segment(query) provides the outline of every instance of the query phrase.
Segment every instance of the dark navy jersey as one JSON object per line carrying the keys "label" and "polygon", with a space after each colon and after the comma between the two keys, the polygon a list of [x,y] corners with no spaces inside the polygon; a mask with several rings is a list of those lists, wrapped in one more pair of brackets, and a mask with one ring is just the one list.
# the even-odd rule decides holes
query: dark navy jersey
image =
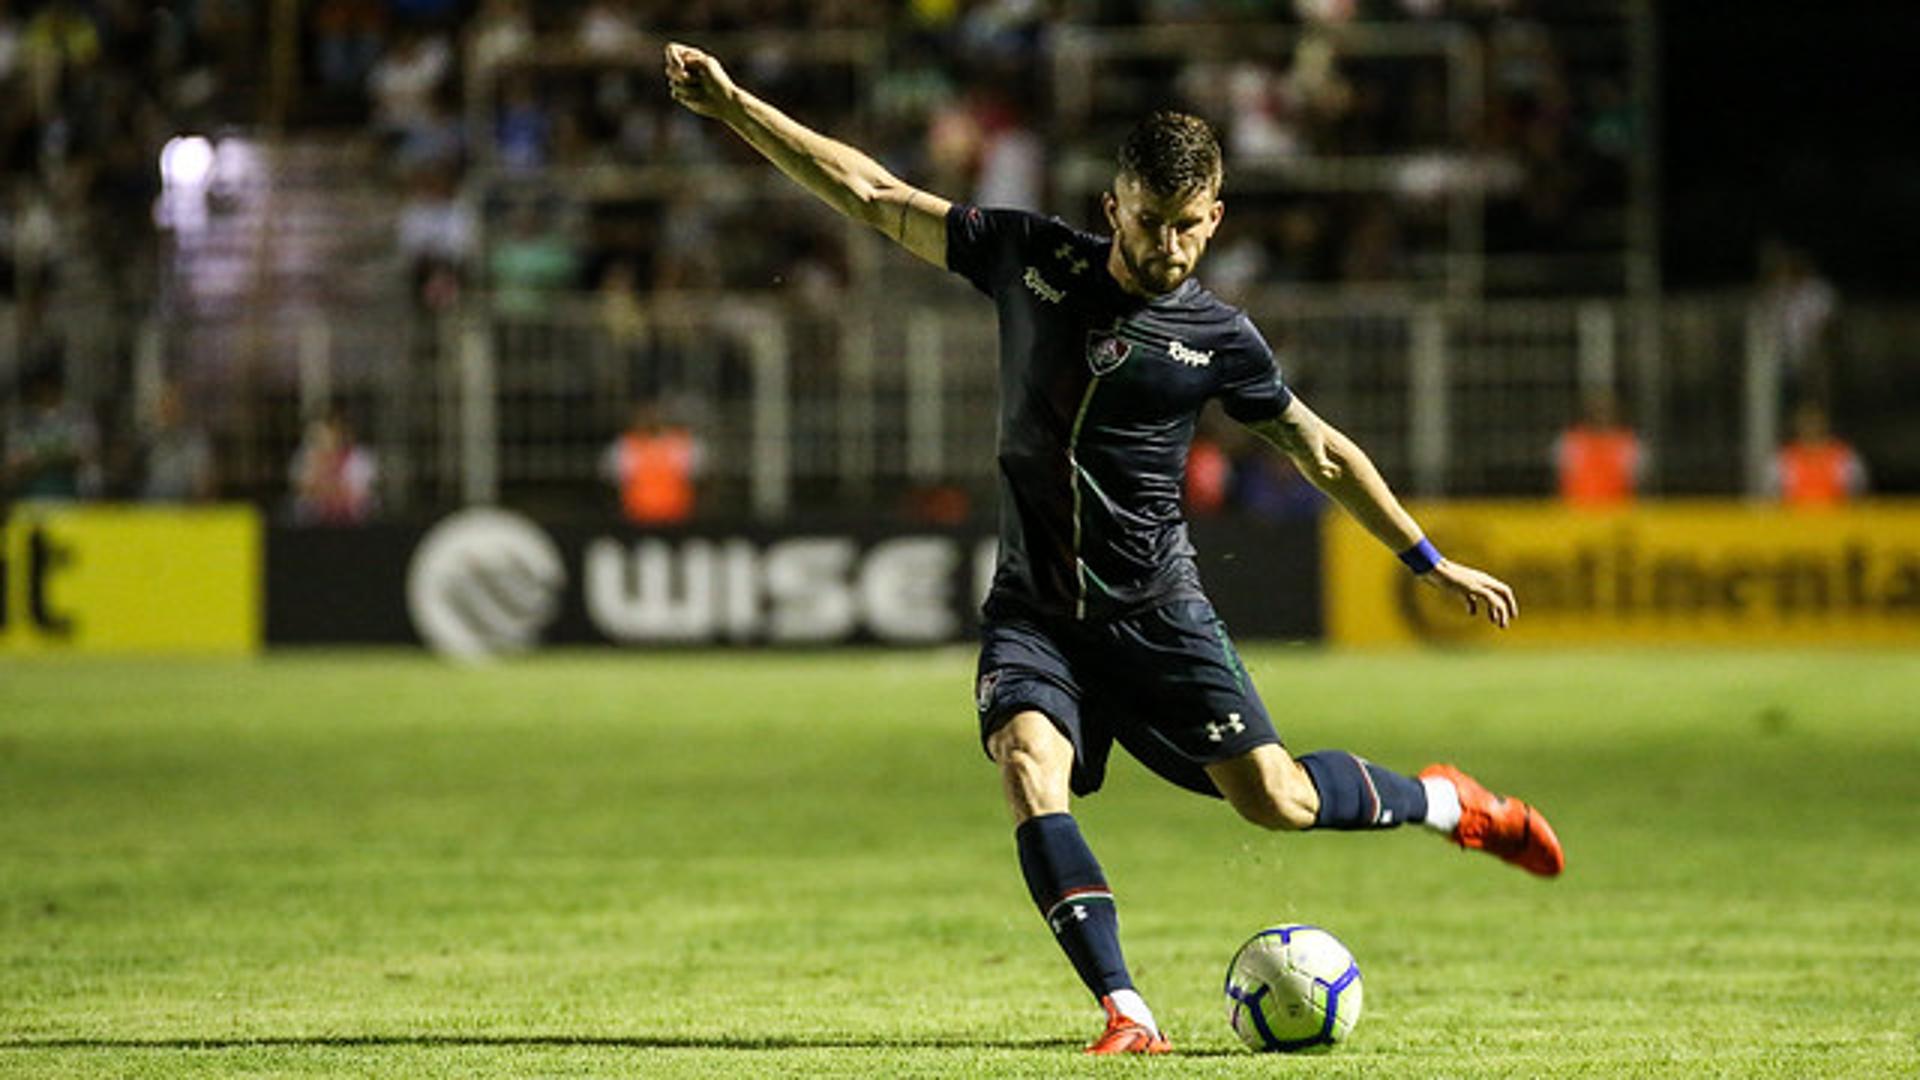
{"label": "dark navy jersey", "polygon": [[1277,417],[1291,401],[1272,352],[1246,315],[1190,279],[1166,294],[1148,300],[1125,293],[1107,270],[1110,241],[1036,214],[955,204],[947,216],[947,264],[997,302],[1000,340],[999,482],[1001,491],[999,559],[989,608],[1010,605],[1080,619],[1106,619],[1201,593],[1182,509],[1186,461],[1198,414],[1209,399],[1219,398],[1228,414],[1246,423]]}

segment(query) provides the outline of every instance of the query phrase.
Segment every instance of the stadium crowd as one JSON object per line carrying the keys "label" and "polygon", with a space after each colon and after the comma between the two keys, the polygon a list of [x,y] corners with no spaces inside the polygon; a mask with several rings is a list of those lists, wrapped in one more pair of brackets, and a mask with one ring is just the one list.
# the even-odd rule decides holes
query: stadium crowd
{"label": "stadium crowd", "polygon": [[[1567,244],[1581,205],[1615,203],[1633,133],[1618,72],[1576,73],[1530,0],[910,0],[597,0],[533,4],[523,0],[318,0],[299,6],[299,90],[285,118],[297,127],[366,128],[389,144],[395,180],[413,196],[403,242],[438,299],[448,301],[447,263],[467,274],[515,273],[473,247],[477,233],[448,208],[475,162],[530,178],[546,171],[737,159],[743,150],[674,114],[658,87],[656,49],[669,35],[742,35],[739,68],[769,95],[826,128],[855,134],[904,175],[969,198],[1029,207],[1050,203],[1048,159],[1076,150],[1072,132],[1103,140],[1095,118],[1058,114],[1048,62],[1063,27],[1239,23],[1293,27],[1289,53],[1228,63],[1202,58],[1138,64],[1112,77],[1165,81],[1190,107],[1222,119],[1235,167],[1256,170],[1292,160],[1387,154],[1410,156],[1405,174],[1358,190],[1243,199],[1246,227],[1215,273],[1230,283],[1253,281],[1393,281],[1411,276],[1421,233],[1436,228],[1434,188],[1445,176],[1410,159],[1425,152],[1471,150],[1503,164],[1482,179],[1496,189],[1488,242],[1517,251]],[[40,3],[0,2],[0,173],[5,180],[0,296],[32,302],[61,280],[110,285],[124,298],[152,295],[151,218],[158,150],[172,134],[265,122],[272,33],[267,6],[232,0],[46,0]],[[769,208],[746,200],[719,211],[699,209],[664,181],[623,186],[545,218],[577,249],[571,264],[548,272],[564,285],[590,288],[615,262],[638,260],[642,282],[655,287],[764,287],[774,281],[844,280],[848,257],[814,215],[777,208],[779,242],[763,243]],[[1445,20],[1476,28],[1489,88],[1481,114],[1465,122],[1449,113],[1443,71],[1432,65],[1380,64],[1344,52],[1347,23]],[[853,35],[844,46],[821,47],[837,31]]]}
{"label": "stadium crowd", "polygon": [[[1380,2],[1076,2],[919,0],[894,6],[859,0],[812,4],[668,3],[598,0],[570,6],[487,0],[468,19],[400,21],[371,0],[329,0],[316,8],[315,51],[324,94],[367,120],[393,148],[393,165],[414,192],[409,247],[432,298],[448,300],[447,263],[499,277],[493,253],[473,250],[475,228],[450,218],[500,209],[456,203],[457,177],[473,164],[525,180],[676,162],[745,163],[746,149],[675,112],[657,88],[655,53],[667,36],[757,32],[738,40],[737,66],[753,86],[823,128],[847,134],[917,183],[979,201],[1081,214],[1074,192],[1051,191],[1054,162],[1106,146],[1123,116],[1069,114],[1055,96],[1050,59],[1064,27],[1256,23],[1291,28],[1285,52],[1229,62],[1179,54],[1120,64],[1099,79],[1172,86],[1182,105],[1221,119],[1234,167],[1267,182],[1236,182],[1236,241],[1216,260],[1211,277],[1228,291],[1257,282],[1397,283],[1431,274],[1447,228],[1446,192],[1468,182],[1491,192],[1486,241],[1491,252],[1563,250],[1594,244],[1586,209],[1618,207],[1635,133],[1618,67],[1577,72],[1527,0],[1384,0]],[[632,263],[651,288],[765,288],[777,281],[829,286],[851,273],[839,232],[781,201],[692,199],[668,177],[549,191],[539,215],[576,250],[559,283],[589,288],[617,263]],[[1424,63],[1382,62],[1346,48],[1348,23],[1442,20],[1472,28],[1489,89],[1474,115],[1458,114],[1437,52]],[[1392,158],[1386,173],[1338,172],[1340,161]],[[1333,163],[1330,179],[1302,181],[1300,163]],[[1131,109],[1129,91],[1105,95]]]}

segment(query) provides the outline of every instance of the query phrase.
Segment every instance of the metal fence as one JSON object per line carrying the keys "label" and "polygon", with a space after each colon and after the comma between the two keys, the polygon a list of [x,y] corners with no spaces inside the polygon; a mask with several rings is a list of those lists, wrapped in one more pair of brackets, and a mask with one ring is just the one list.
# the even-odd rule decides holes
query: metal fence
{"label": "metal fence", "polygon": [[[997,429],[996,330],[990,307],[958,288],[930,302],[852,301],[831,311],[745,298],[656,297],[616,317],[588,298],[556,303],[536,314],[303,313],[255,323],[153,319],[127,330],[129,377],[69,381],[78,388],[123,385],[136,401],[118,406],[128,416],[166,380],[185,389],[197,421],[213,432],[227,491],[271,503],[286,489],[285,471],[305,418],[341,405],[380,460],[385,506],[396,514],[496,501],[560,512],[612,505],[598,463],[638,401],[657,402],[705,443],[702,511],[776,517],[818,510],[891,508],[915,490],[943,484],[991,497]],[[1740,299],[1671,301],[1647,310],[1616,300],[1450,304],[1354,299],[1346,302],[1258,303],[1250,311],[1279,351],[1288,380],[1323,414],[1365,446],[1400,490],[1421,495],[1536,495],[1552,490],[1551,445],[1589,391],[1615,392],[1651,450],[1650,493],[1756,493],[1780,431],[1787,366],[1766,320]],[[1841,313],[1823,392],[1873,467],[1896,484],[1920,470],[1908,406],[1920,389],[1920,312],[1852,307]],[[76,342],[112,335],[81,321]]]}

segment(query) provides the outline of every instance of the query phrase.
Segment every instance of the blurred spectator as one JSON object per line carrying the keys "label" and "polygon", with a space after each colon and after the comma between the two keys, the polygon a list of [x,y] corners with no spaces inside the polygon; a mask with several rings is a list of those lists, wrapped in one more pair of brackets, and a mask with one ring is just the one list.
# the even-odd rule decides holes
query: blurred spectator
{"label": "blurred spectator", "polygon": [[982,122],[983,140],[973,198],[982,205],[1020,209],[1039,212],[1042,208],[1046,161],[1044,143],[1016,108],[1009,103],[997,102],[983,111]]}
{"label": "blurred spectator", "polygon": [[1204,430],[1196,435],[1189,449],[1185,473],[1185,508],[1192,516],[1214,516],[1226,507],[1233,467],[1225,450],[1217,439]]}
{"label": "blurred spectator", "polygon": [[526,12],[526,0],[486,0],[467,27],[467,62],[474,71],[487,71],[534,48],[534,18]]}
{"label": "blurred spectator", "polygon": [[18,180],[12,186],[4,216],[0,221],[0,253],[6,256],[0,275],[8,286],[3,294],[22,303],[23,333],[31,335],[41,305],[54,281],[57,264],[67,252],[67,238],[61,231],[51,202],[42,186],[31,177]]}
{"label": "blurred spectator", "polygon": [[1299,134],[1287,113],[1284,89],[1274,71],[1267,65],[1248,61],[1234,65],[1226,75],[1226,91],[1229,101],[1226,140],[1229,151],[1235,163],[1256,164],[1295,157],[1303,151]]}
{"label": "blurred spectator", "polygon": [[715,204],[688,191],[677,191],[666,201],[661,215],[662,233],[656,257],[653,287],[660,290],[669,290],[710,287],[720,282],[720,243]]}
{"label": "blurred spectator", "polygon": [[535,40],[533,23],[524,0],[487,0],[469,27],[467,43],[467,61],[475,71],[485,72],[502,63],[518,57],[532,48]]}
{"label": "blurred spectator", "polygon": [[632,0],[589,0],[579,14],[576,35],[579,48],[591,55],[630,59],[647,46]]}
{"label": "blurred spectator", "polygon": [[292,488],[292,514],[297,524],[348,525],[363,523],[371,517],[376,507],[375,485],[378,471],[374,453],[357,442],[351,425],[337,408],[310,422],[293,456],[289,471]]}
{"label": "blurred spectator", "polygon": [[1231,501],[1234,506],[1255,517],[1276,521],[1316,517],[1325,506],[1326,498],[1287,459],[1257,440],[1248,440],[1237,449],[1231,459]]}
{"label": "blurred spectator", "polygon": [[1264,227],[1265,221],[1250,214],[1230,217],[1225,237],[1215,241],[1215,248],[1208,254],[1207,283],[1212,291],[1233,302],[1244,302],[1249,291],[1268,278],[1271,265]]}
{"label": "blurred spectator", "polygon": [[74,499],[96,495],[100,482],[98,430],[84,408],[68,404],[64,376],[51,362],[28,376],[22,410],[4,432],[4,456],[0,458],[0,488],[15,498]]}
{"label": "blurred spectator", "polygon": [[1827,412],[1819,403],[1809,400],[1801,403],[1794,412],[1794,437],[1777,452],[1770,478],[1770,488],[1784,504],[1795,507],[1829,507],[1849,501],[1864,493],[1868,484],[1867,470],[1852,446],[1831,434]]}
{"label": "blurred spectator", "polygon": [[635,406],[627,429],[607,448],[602,461],[602,475],[618,490],[623,517],[635,524],[671,524],[689,521],[695,509],[695,479],[702,466],[703,450],[688,429],[665,422],[656,403],[644,401]]}
{"label": "blurred spectator", "polygon": [[148,502],[205,502],[217,495],[217,478],[211,440],[205,430],[189,420],[183,397],[177,386],[170,384],[163,387],[155,403],[154,413],[143,441],[139,497]]}
{"label": "blurred spectator", "polygon": [[392,44],[371,69],[367,78],[368,96],[372,102],[376,129],[388,135],[404,135],[433,121],[433,100],[452,74],[453,56],[444,38],[409,26],[398,31]]}
{"label": "blurred spectator", "polygon": [[459,197],[452,173],[443,169],[430,169],[417,172],[411,181],[411,191],[398,216],[398,242],[417,303],[430,310],[443,311],[455,306],[464,291],[468,270],[477,252],[478,221],[471,207]]}
{"label": "blurred spectator", "polygon": [[495,151],[499,162],[507,168],[530,171],[545,166],[550,156],[554,125],[552,117],[536,92],[531,78],[520,74],[505,81],[495,132]]}
{"label": "blurred spectator", "polygon": [[76,91],[77,73],[96,64],[102,51],[99,34],[93,19],[71,0],[51,0],[25,25],[22,46],[34,99],[42,112],[53,112],[57,102]]}
{"label": "blurred spectator", "polygon": [[572,243],[551,219],[553,215],[530,202],[522,202],[509,212],[504,236],[495,241],[487,261],[496,309],[509,313],[527,315],[546,312],[554,295],[576,286],[581,265]]}
{"label": "blurred spectator", "polygon": [[1582,418],[1559,436],[1553,448],[1560,498],[1569,506],[1592,509],[1622,506],[1632,502],[1645,467],[1645,455],[1637,435],[1619,421],[1616,400],[1610,392],[1592,393],[1584,402]]}
{"label": "blurred spectator", "polygon": [[624,353],[643,347],[647,339],[648,320],[641,303],[639,274],[631,259],[619,259],[610,264],[602,277],[596,293],[601,326],[616,349]]}
{"label": "blurred spectator", "polygon": [[1775,338],[1780,365],[1782,402],[1821,398],[1829,391],[1826,340],[1840,298],[1832,285],[1819,273],[1808,253],[1778,240],[1770,240],[1761,246],[1760,257],[1759,315],[1767,331]]}
{"label": "blurred spectator", "polygon": [[458,170],[465,161],[465,130],[451,93],[444,90],[433,95],[417,122],[402,133],[394,152],[394,166],[403,175],[422,169]]}
{"label": "blurred spectator", "polygon": [[961,485],[946,483],[933,483],[913,486],[904,496],[904,516],[913,524],[940,527],[956,527],[965,524],[972,515],[972,499]]}

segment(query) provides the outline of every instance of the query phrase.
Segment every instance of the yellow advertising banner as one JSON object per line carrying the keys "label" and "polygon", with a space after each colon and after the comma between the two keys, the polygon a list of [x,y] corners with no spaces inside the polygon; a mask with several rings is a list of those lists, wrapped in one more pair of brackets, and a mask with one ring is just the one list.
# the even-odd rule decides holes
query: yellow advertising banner
{"label": "yellow advertising banner", "polygon": [[1582,512],[1543,502],[1452,502],[1410,506],[1443,554],[1504,578],[1517,592],[1521,617],[1504,633],[1465,615],[1459,602],[1417,582],[1380,544],[1342,514],[1328,514],[1325,538],[1325,611],[1328,634],[1334,643],[1365,646],[1502,640],[1518,644],[1849,644],[1920,645],[1920,503],[1879,503],[1825,512],[1794,512],[1772,505],[1684,500],[1605,513]]}
{"label": "yellow advertising banner", "polygon": [[250,507],[179,508],[48,504],[20,504],[0,528],[0,654],[159,653],[239,654],[257,651],[262,637],[262,528],[259,515]]}

